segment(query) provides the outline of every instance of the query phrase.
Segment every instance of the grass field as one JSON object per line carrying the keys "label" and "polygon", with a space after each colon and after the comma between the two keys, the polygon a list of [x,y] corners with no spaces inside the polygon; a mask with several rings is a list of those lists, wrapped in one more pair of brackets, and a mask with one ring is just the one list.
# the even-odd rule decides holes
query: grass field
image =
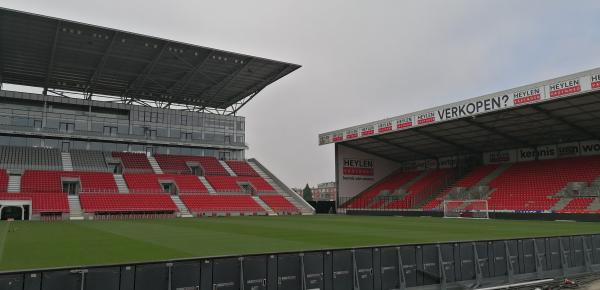
{"label": "grass field", "polygon": [[376,245],[448,241],[595,233],[600,233],[600,224],[595,223],[492,220],[480,220],[394,217],[321,216],[288,216],[284,217],[241,217],[189,219],[116,221],[46,222],[15,222],[10,225],[5,222],[0,223],[0,270],[6,270],[132,262],[179,258],[284,251]]}

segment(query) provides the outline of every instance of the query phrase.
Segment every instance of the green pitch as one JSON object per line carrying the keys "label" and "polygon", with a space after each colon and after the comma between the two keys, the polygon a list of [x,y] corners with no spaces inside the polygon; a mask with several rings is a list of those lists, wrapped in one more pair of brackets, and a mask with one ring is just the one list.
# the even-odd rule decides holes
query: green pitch
{"label": "green pitch", "polygon": [[600,223],[451,219],[431,218],[333,216],[288,216],[284,217],[239,217],[159,220],[55,222],[0,222],[0,270],[5,270],[88,265],[207,256],[242,254],[375,245],[506,238],[595,233],[600,233]]}

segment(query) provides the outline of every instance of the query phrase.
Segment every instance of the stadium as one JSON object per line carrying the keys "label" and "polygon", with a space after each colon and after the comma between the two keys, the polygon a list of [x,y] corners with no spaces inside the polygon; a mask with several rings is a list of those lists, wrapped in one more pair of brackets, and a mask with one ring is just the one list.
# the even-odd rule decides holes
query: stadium
{"label": "stadium", "polygon": [[566,277],[583,284],[599,278],[600,259],[600,68],[586,71],[430,109],[320,134],[319,145],[335,144],[336,214],[324,214],[283,183],[265,164],[246,156],[245,119],[237,113],[266,87],[299,69],[300,65],[231,52],[57,18],[0,8],[0,83],[39,88],[40,94],[0,89],[0,290],[41,290],[100,289],[104,290],[343,289],[528,289],[560,286]]}

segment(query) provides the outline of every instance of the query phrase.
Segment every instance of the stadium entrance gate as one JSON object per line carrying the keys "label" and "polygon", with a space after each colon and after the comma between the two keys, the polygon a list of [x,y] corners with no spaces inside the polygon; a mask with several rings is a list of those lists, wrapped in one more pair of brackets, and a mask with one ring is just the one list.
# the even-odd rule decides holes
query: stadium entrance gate
{"label": "stadium entrance gate", "polygon": [[174,289],[227,290],[253,289],[258,290],[303,290],[310,289],[339,290],[358,289],[362,290],[425,289],[467,289],[490,287],[519,283],[535,283],[575,275],[600,273],[600,235],[577,235],[571,236],[426,244],[420,244],[297,252],[263,254],[244,256],[205,258],[137,264],[110,265],[85,268],[68,268],[7,272],[0,273],[0,289],[7,290],[168,290]]}

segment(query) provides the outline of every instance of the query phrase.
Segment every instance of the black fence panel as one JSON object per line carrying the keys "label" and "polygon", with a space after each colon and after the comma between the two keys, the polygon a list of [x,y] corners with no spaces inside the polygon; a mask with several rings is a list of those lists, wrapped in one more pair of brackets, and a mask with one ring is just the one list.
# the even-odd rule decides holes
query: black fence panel
{"label": "black fence panel", "polygon": [[332,276],[332,289],[337,290],[354,289],[356,284],[354,275],[353,262],[353,256],[351,250],[342,250],[338,251],[332,251],[332,267],[333,271]]}
{"label": "black fence panel", "polygon": [[593,260],[592,264],[600,264],[600,235],[595,235],[591,237],[592,241],[591,245],[592,251]]}
{"label": "black fence panel", "polygon": [[135,267],[133,266],[121,266],[121,275],[120,286],[119,290],[134,290],[135,286]]}
{"label": "black fence panel", "polygon": [[360,290],[370,290],[374,289],[374,267],[373,263],[374,259],[373,254],[373,249],[358,249],[353,251],[354,258],[353,259],[353,269],[354,275]]}
{"label": "black fence panel", "polygon": [[168,289],[169,281],[169,272],[171,267],[171,263],[159,263],[155,264],[150,264],[140,265],[136,266],[135,279],[135,290],[157,290]]}
{"label": "black fence panel", "polygon": [[119,290],[120,280],[120,267],[105,267],[100,268],[94,268],[90,269],[82,274],[85,278],[84,289],[87,290]]}
{"label": "black fence panel", "polygon": [[403,270],[401,258],[399,260],[400,253],[400,249],[396,247],[391,248],[382,248],[379,250],[380,270],[379,269],[380,277],[380,281],[381,289],[384,290],[399,289],[406,286],[405,279],[401,281],[401,276],[404,275]]}
{"label": "black fence panel", "polygon": [[323,253],[313,252],[315,253],[308,253],[304,254],[301,258],[302,266],[302,272],[304,273],[304,277],[305,289],[324,289],[324,260]]}
{"label": "black fence panel", "polygon": [[200,290],[213,290],[213,260],[207,259],[205,260],[200,261],[201,265],[201,273]]}
{"label": "black fence panel", "polygon": [[422,285],[427,285],[436,284],[440,283],[440,267],[437,248],[437,245],[425,245],[421,247],[422,251],[422,268],[423,280]]}
{"label": "black fence panel", "polygon": [[331,251],[327,251],[324,253],[323,260],[323,268],[324,272],[323,276],[324,278],[323,282],[324,286],[323,289],[328,290],[334,289],[333,288],[333,256]]}
{"label": "black fence panel", "polygon": [[187,289],[185,290],[199,289],[200,285],[201,269],[201,265],[199,261],[187,261],[185,262],[176,262],[172,264],[171,271],[171,276],[170,280],[171,285],[171,289]]}
{"label": "black fence panel", "polygon": [[535,239],[525,239],[520,241],[521,259],[521,264],[522,264],[520,273],[536,273],[538,266],[536,265],[538,257],[535,251],[537,248],[535,245]]}
{"label": "black fence panel", "polygon": [[23,280],[23,274],[15,274],[17,275],[12,275],[0,276],[0,290],[22,290],[24,281]]}
{"label": "black fence panel", "polygon": [[492,257],[489,253],[488,248],[488,242],[475,242],[475,259],[478,264],[479,269],[480,267],[482,277],[485,278],[492,277],[493,270],[492,265],[493,267],[492,260],[491,262]]}
{"label": "black fence panel", "polygon": [[268,256],[267,263],[267,279],[266,283],[267,285],[267,289],[277,289],[281,287],[278,287],[278,256],[272,254]]}
{"label": "black fence panel", "polygon": [[407,287],[413,287],[418,285],[422,285],[422,275],[419,275],[418,271],[419,271],[418,261],[422,259],[418,258],[419,252],[420,247],[416,246],[400,246],[400,252],[403,263],[406,282]]}
{"label": "black fence panel", "polygon": [[476,280],[477,278],[477,262],[478,262],[475,258],[475,252],[474,254],[475,247],[475,243],[460,243],[458,246],[459,251],[460,271],[458,275],[457,274],[458,279],[463,281]]}
{"label": "black fence panel", "polygon": [[212,288],[209,289],[220,290],[236,290],[240,289],[240,281],[242,280],[241,271],[241,262],[240,258],[224,258],[222,259],[215,259],[213,263]]}
{"label": "black fence panel", "polygon": [[23,289],[26,290],[40,290],[41,288],[41,274],[39,273],[26,273],[24,277],[24,285]]}
{"label": "black fence panel", "polygon": [[277,267],[277,289],[284,290],[284,289],[297,290],[302,290],[302,281],[301,256],[298,254],[283,254],[278,256]]}
{"label": "black fence panel", "polygon": [[492,276],[496,277],[501,276],[506,276],[508,267],[507,266],[507,262],[508,260],[506,256],[506,246],[504,241],[496,241],[491,244],[490,249],[492,253],[493,268],[493,272]]}
{"label": "black fence panel", "polygon": [[57,271],[51,271],[42,273],[42,290],[77,290],[81,289],[82,279],[82,275],[70,271],[79,271],[77,270],[59,270]]}
{"label": "black fence panel", "polygon": [[572,237],[571,240],[571,262],[572,262],[571,266],[574,267],[583,267],[586,265],[585,262],[584,237],[580,236],[578,237]]}
{"label": "black fence panel", "polygon": [[242,269],[243,273],[244,289],[261,290],[267,289],[266,285],[267,281],[267,256],[251,256],[243,258],[242,263],[243,267]]}
{"label": "black fence panel", "polygon": [[457,246],[456,244],[439,244],[438,247],[438,254],[439,262],[441,263],[441,267],[440,271],[442,282],[452,282],[457,281],[457,275],[456,271],[457,271],[456,267],[455,250]]}
{"label": "black fence panel", "polygon": [[560,242],[560,238],[547,238],[545,239],[546,243],[546,256],[548,260],[548,270],[555,270],[562,269]]}

